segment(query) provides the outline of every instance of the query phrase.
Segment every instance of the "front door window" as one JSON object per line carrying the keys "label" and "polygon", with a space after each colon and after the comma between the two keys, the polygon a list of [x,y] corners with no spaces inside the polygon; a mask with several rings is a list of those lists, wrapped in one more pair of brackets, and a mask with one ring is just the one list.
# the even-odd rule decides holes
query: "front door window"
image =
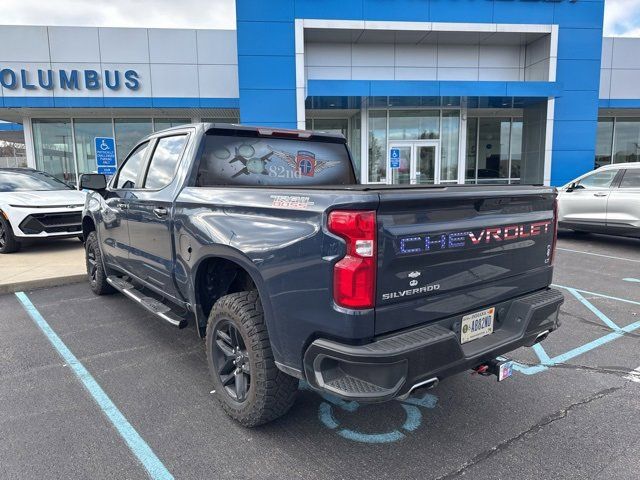
{"label": "front door window", "polygon": [[438,141],[430,140],[424,140],[420,141],[391,143],[388,154],[388,169],[391,173],[388,183],[393,184],[436,184],[440,183],[440,150]]}

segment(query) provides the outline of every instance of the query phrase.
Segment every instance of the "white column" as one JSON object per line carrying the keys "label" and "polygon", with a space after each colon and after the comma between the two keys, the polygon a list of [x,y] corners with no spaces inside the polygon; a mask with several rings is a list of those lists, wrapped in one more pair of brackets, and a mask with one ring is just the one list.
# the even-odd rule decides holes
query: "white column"
{"label": "white column", "polygon": [[296,96],[297,118],[297,129],[306,129],[306,114],[305,110],[306,90],[306,85],[304,61],[304,24],[302,19],[295,19],[295,58],[296,80]]}
{"label": "white column", "polygon": [[368,141],[369,136],[368,133],[368,97],[361,97],[361,162],[360,183],[368,183],[369,160]]}
{"label": "white column", "polygon": [[549,98],[547,104],[546,127],[545,131],[544,154],[544,174],[543,179],[544,185],[551,185],[551,174],[552,160],[553,144],[554,122],[555,102],[555,98]]}
{"label": "white column", "polygon": [[458,165],[458,178],[457,180],[459,184],[465,184],[466,160],[466,148],[467,144],[466,140],[467,132],[467,101],[465,97],[461,103],[459,132]]}
{"label": "white column", "polygon": [[36,168],[36,161],[34,143],[32,125],[31,118],[27,117],[23,117],[23,127],[25,142],[25,149],[26,153],[27,165],[30,168]]}

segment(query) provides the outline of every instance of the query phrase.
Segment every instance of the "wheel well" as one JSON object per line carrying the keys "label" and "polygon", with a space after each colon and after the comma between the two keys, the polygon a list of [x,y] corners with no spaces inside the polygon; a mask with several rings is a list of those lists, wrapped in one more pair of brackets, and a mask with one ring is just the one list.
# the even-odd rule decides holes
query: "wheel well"
{"label": "wheel well", "polygon": [[82,228],[83,236],[86,242],[86,240],[87,236],[93,231],[95,231],[95,225],[93,221],[89,216],[83,218],[82,223]]}
{"label": "wheel well", "polygon": [[196,302],[202,310],[202,315],[199,315],[199,327],[201,336],[205,337],[206,325],[209,314],[213,306],[218,299],[228,294],[256,289],[256,286],[250,274],[240,265],[230,260],[215,257],[204,260],[200,265],[197,272],[195,285],[196,295]]}

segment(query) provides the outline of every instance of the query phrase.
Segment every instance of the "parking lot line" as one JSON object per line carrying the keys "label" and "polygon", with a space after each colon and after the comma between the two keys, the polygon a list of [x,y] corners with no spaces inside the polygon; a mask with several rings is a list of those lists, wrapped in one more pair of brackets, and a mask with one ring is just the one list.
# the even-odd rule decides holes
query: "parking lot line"
{"label": "parking lot line", "polygon": [[65,362],[70,366],[76,375],[118,432],[134,455],[138,458],[151,478],[161,480],[173,479],[172,475],[144,440],[119,410],[89,372],[58,336],[42,316],[24,292],[17,292],[16,296],[25,310],[40,329]]}
{"label": "parking lot line", "polygon": [[624,378],[632,381],[638,383],[640,383],[640,367],[639,367],[629,373],[630,374],[624,377]]}
{"label": "parking lot line", "polygon": [[569,287],[557,284],[552,284],[552,287],[562,288],[567,290],[571,289],[576,291],[590,295],[593,295],[609,299],[632,304],[636,305],[640,305],[640,302],[632,300],[622,298],[600,293],[588,291],[586,290]]}
{"label": "parking lot line", "polygon": [[[588,309],[598,317],[602,322],[614,331],[600,338],[552,358],[548,356],[542,345],[536,344],[533,348],[539,359],[540,363],[536,365],[527,366],[514,361],[514,369],[527,375],[532,375],[546,370],[550,367],[560,364],[624,336],[625,333],[630,333],[640,328],[640,321],[623,327],[617,325],[590,302],[581,295],[581,293],[611,299],[636,305],[640,305],[640,302],[588,291],[556,284],[551,285],[568,291]],[[630,373],[628,379],[635,381],[640,382],[640,367],[635,371]]]}
{"label": "parking lot line", "polygon": [[627,261],[636,263],[640,263],[640,260],[608,255],[595,253],[559,247],[555,248],[559,251],[564,251],[568,252],[584,254],[612,259],[619,260]]}
{"label": "parking lot line", "polygon": [[588,309],[593,313],[604,323],[610,328],[615,331],[619,331],[620,327],[617,325],[590,302],[583,297],[576,289],[572,288],[567,288],[567,290],[576,298]]}

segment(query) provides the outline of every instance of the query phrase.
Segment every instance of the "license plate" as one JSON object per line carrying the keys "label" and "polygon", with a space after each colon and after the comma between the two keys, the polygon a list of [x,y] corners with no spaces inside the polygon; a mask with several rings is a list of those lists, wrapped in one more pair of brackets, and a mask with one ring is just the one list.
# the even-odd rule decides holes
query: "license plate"
{"label": "license plate", "polygon": [[462,318],[461,333],[461,343],[463,344],[480,338],[493,333],[495,308],[494,307],[467,315]]}

